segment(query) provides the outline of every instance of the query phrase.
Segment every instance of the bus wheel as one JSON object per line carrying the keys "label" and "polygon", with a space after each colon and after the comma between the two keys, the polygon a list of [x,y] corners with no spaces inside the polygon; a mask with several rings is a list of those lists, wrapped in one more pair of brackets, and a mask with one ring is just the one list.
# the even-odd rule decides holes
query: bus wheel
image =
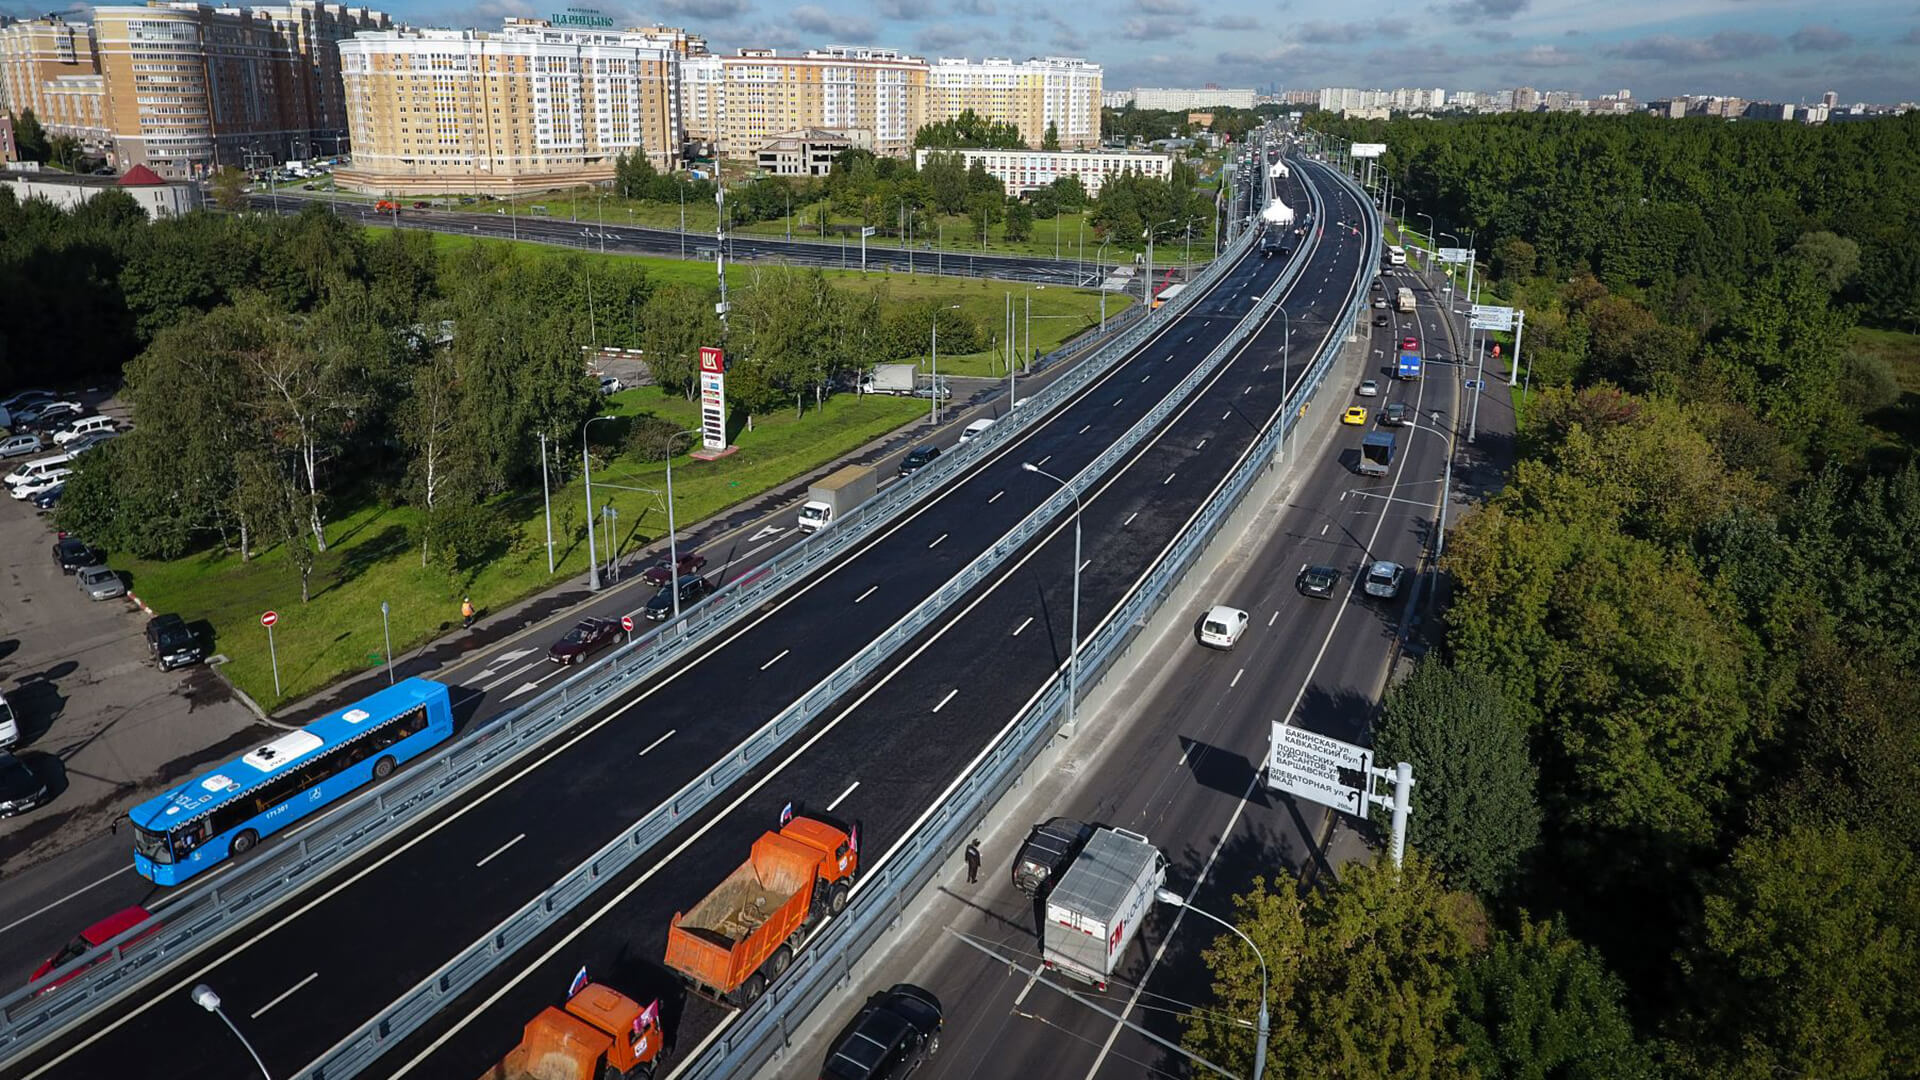
{"label": "bus wheel", "polygon": [[770,973],[770,979],[776,979],[788,969],[792,960],[792,951],[788,946],[783,944],[774,953],[767,966]]}
{"label": "bus wheel", "polygon": [[395,761],[390,757],[383,756],[375,762],[373,769],[373,775],[375,779],[384,779],[391,775],[395,767]]}
{"label": "bus wheel", "polygon": [[234,855],[242,854],[254,847],[258,839],[257,834],[251,830],[245,830],[235,836],[230,844],[230,853]]}
{"label": "bus wheel", "polygon": [[829,909],[833,915],[837,915],[844,911],[848,903],[849,891],[848,885],[844,881],[835,884],[829,892]]}

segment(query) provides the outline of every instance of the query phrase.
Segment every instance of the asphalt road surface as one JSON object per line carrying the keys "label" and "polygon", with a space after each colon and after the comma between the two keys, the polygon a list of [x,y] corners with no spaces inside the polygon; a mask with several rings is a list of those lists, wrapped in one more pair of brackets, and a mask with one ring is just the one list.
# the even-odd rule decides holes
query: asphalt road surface
{"label": "asphalt road surface", "polygon": [[[417,834],[392,838],[345,875],[273,912],[27,1059],[7,1066],[6,1075],[109,1075],[138,1060],[142,1077],[205,1076],[209,1069],[245,1067],[233,1037],[185,996],[196,981],[212,984],[261,1050],[274,1076],[296,1071],[656,805],[883,631],[1045,498],[1049,490],[1018,467],[1025,459],[1066,475],[1083,467],[1146,412],[1253,307],[1282,265],[1256,256],[1236,265],[1180,319],[1077,398],[883,533],[712,644],[697,661],[635,689],[627,698],[596,713]],[[936,774],[965,760],[961,747],[1020,704],[1014,673],[1036,685],[1065,652],[1058,597],[1065,570],[1046,557],[1024,561],[1020,587],[996,593],[1041,617],[1012,650],[1004,650],[1005,626],[987,638],[1006,653],[1007,677],[977,667],[993,657],[933,642],[913,652],[914,682],[878,697],[893,713],[845,725],[835,717],[795,743],[805,764],[779,777],[783,797],[823,806],[852,783],[830,779],[853,768],[868,779],[840,812],[863,817],[862,837],[875,856],[945,781]],[[1203,498],[1234,455],[1196,449],[1203,440],[1244,444],[1277,403],[1282,374],[1271,332],[1215,380],[1202,408],[1187,410],[1129,475],[1126,499],[1097,497],[1088,506],[1136,503],[1107,539],[1118,557],[1143,566],[1158,550],[1157,536]],[[774,798],[754,785],[723,813],[708,814],[663,845],[672,863],[642,874],[658,886],[632,895],[650,914],[616,922],[639,956],[658,956],[671,910],[690,903],[740,861],[750,840],[777,812],[741,802]],[[558,991],[537,980],[510,982],[501,1020],[464,1027],[445,1050],[454,1074],[474,1074],[467,1061],[498,1058],[528,1016]],[[935,682],[972,695],[935,715],[922,699]],[[1296,338],[1338,306],[1331,295],[1294,313]],[[1088,589],[1113,595],[1124,572],[1118,563],[1089,573]],[[1351,236],[1330,227],[1323,252],[1351,248]],[[1170,463],[1182,477],[1159,473],[1141,487],[1141,471]],[[670,1030],[681,1031],[678,1001],[669,1004]],[[450,1025],[465,1013],[457,1007],[435,1021]],[[839,731],[829,750],[814,738]]]}

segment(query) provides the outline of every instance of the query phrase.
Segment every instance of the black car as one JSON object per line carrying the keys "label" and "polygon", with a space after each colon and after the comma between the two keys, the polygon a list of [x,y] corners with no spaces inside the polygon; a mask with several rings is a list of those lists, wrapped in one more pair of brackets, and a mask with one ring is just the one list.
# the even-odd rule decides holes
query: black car
{"label": "black car", "polygon": [[145,633],[149,649],[162,671],[169,671],[175,668],[201,662],[205,659],[205,650],[183,618],[177,614],[161,614],[149,620]]}
{"label": "black car", "polygon": [[[679,579],[678,585],[680,604],[683,609],[697,601],[713,590],[707,579],[689,573]],[[649,620],[658,622],[668,620],[674,613],[673,593],[671,587],[662,587],[654,597],[650,599],[643,610],[643,615]]]}
{"label": "black car", "polygon": [[43,433],[50,433],[69,423],[86,415],[84,409],[67,402],[56,402],[48,405],[25,425],[27,429]]}
{"label": "black car", "polygon": [[846,1032],[835,1042],[821,1070],[821,1080],[899,1080],[910,1075],[937,1052],[944,1014],[938,999],[927,990],[904,982],[871,997]]}
{"label": "black car", "polygon": [[47,489],[31,497],[31,501],[36,508],[43,511],[50,510],[57,504],[64,489],[64,482]]}
{"label": "black car", "polygon": [[1382,409],[1379,415],[1379,424],[1387,426],[1403,426],[1409,422],[1409,412],[1408,407],[1404,402],[1394,401],[1386,404]]}
{"label": "black car", "polygon": [[[657,587],[663,586],[675,576],[667,558],[661,558],[643,572],[642,578],[645,583]],[[694,552],[679,554],[678,572],[682,575],[698,573],[709,562],[705,556]]]}
{"label": "black car", "polygon": [[1092,825],[1069,818],[1055,817],[1035,827],[1016,857],[1012,869],[1012,882],[1018,890],[1031,897],[1039,896],[1048,885],[1078,854],[1094,831]]}
{"label": "black car", "polygon": [[1382,327],[1390,325],[1390,317],[1386,314],[1380,313],[1373,316],[1373,325],[1377,327]]}
{"label": "black car", "polygon": [[581,620],[565,636],[550,647],[548,660],[562,664],[574,664],[582,662],[594,652],[616,641],[625,630],[618,620],[589,617]]}
{"label": "black car", "polygon": [[940,455],[941,451],[939,447],[931,444],[914,447],[902,460],[899,467],[899,476],[906,477],[918,469],[930,463]]}
{"label": "black car", "polygon": [[100,561],[98,552],[76,537],[66,536],[58,540],[52,547],[53,558],[63,573],[72,574],[83,568],[93,566]]}
{"label": "black car", "polygon": [[45,801],[48,793],[45,783],[29,768],[11,753],[0,753],[0,819],[38,807]]}
{"label": "black car", "polygon": [[1306,595],[1323,598],[1330,598],[1334,595],[1339,579],[1339,570],[1326,566],[1307,565],[1302,567],[1297,582],[1298,590]]}

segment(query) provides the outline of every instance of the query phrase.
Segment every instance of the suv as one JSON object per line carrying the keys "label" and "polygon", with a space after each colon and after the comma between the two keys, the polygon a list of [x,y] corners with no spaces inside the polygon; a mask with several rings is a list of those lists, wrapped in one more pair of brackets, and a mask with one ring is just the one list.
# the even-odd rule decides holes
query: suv
{"label": "suv", "polygon": [[821,1070],[821,1080],[899,1080],[913,1073],[937,1051],[943,1019],[942,1007],[933,993],[904,982],[872,996],[846,1032],[835,1042]]}
{"label": "suv", "polygon": [[899,476],[904,477],[932,462],[942,452],[938,446],[929,444],[915,447],[902,459],[899,468]]}
{"label": "suv", "polygon": [[33,809],[41,804],[48,798],[48,789],[32,770],[11,753],[0,752],[0,819]]}
{"label": "suv", "polygon": [[176,614],[161,614],[149,620],[145,633],[149,650],[163,672],[178,667],[200,662],[205,659],[205,650],[182,617]]}
{"label": "suv", "polygon": [[1297,581],[1297,588],[1305,595],[1322,598],[1333,598],[1339,579],[1339,571],[1333,567],[1312,565],[1302,566]]}
{"label": "suv", "polygon": [[[711,591],[712,587],[706,579],[694,574],[686,574],[680,578],[677,586],[682,609],[698,601]],[[646,604],[642,613],[649,621],[662,622],[674,615],[673,587],[663,587]]]}
{"label": "suv", "polygon": [[1013,863],[1012,880],[1016,888],[1027,896],[1037,898],[1078,854],[1092,834],[1093,826],[1074,819],[1055,817],[1035,827]]}
{"label": "suv", "polygon": [[64,536],[53,545],[52,551],[53,557],[63,573],[72,574],[83,568],[92,566],[99,562],[99,553],[74,536]]}

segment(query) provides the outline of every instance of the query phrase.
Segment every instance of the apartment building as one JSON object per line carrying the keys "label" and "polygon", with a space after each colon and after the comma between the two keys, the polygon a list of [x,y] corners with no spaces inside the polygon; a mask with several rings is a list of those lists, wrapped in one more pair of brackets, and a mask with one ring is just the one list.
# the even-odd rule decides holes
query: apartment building
{"label": "apartment building", "polygon": [[354,141],[353,166],[334,172],[336,183],[349,189],[392,194],[463,191],[512,193],[611,180],[618,155],[642,152],[659,168],[671,168],[679,160],[682,138],[680,87],[682,56],[696,40],[678,31],[557,27],[545,20],[508,19],[500,33],[469,30],[392,30],[360,34],[339,46],[347,114]]}
{"label": "apartment building", "polygon": [[145,165],[164,178],[202,176],[223,165],[245,166],[339,151],[348,136],[335,45],[356,33],[390,25],[384,13],[309,0],[293,0],[284,7],[249,9],[157,0],[146,6],[96,6],[91,25],[67,24],[53,17],[0,27],[0,79],[10,108],[32,107],[50,133],[73,136],[117,168]]}
{"label": "apartment building", "polygon": [[1171,176],[1172,154],[1117,151],[1098,151],[1054,152],[992,149],[965,149],[946,151],[922,149],[916,152],[916,168],[924,168],[930,153],[959,153],[969,169],[979,160],[987,173],[1000,181],[1011,196],[1047,186],[1060,177],[1077,176],[1090,196],[1097,196],[1107,180],[1127,172],[1134,172],[1151,179],[1164,180]]}
{"label": "apartment building", "polygon": [[986,58],[976,63],[965,58],[940,58],[930,68],[925,122],[931,123],[953,118],[968,110],[986,118],[1016,125],[1024,142],[1033,147],[1040,146],[1050,125],[1055,128],[1062,149],[1094,147],[1099,143],[1102,96],[1102,68],[1083,59],[1070,57],[1042,57],[1018,62],[1005,58]]}
{"label": "apartment building", "polygon": [[1184,111],[1194,109],[1227,107],[1250,110],[1255,107],[1256,92],[1252,89],[1226,89],[1211,86],[1199,89],[1137,88],[1132,92],[1133,107],[1144,110]]}

